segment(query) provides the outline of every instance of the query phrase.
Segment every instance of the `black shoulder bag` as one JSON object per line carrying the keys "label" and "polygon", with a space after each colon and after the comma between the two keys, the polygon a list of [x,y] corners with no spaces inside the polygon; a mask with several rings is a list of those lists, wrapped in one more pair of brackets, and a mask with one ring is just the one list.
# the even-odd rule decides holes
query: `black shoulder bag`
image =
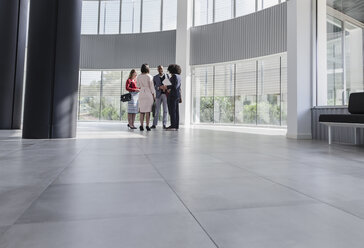
{"label": "black shoulder bag", "polygon": [[131,101],[132,97],[131,93],[130,92],[122,95],[121,94],[120,101],[123,102],[127,102]]}

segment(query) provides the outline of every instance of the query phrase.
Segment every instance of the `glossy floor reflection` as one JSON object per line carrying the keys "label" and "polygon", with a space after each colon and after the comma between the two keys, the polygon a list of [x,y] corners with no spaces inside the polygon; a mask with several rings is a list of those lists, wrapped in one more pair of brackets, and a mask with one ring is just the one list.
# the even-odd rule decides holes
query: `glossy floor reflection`
{"label": "glossy floor reflection", "polygon": [[218,131],[204,128],[182,129],[178,132],[165,132],[160,129],[150,132],[128,131],[124,124],[108,123],[79,123],[78,139],[46,140],[21,140],[19,131],[0,131],[0,248],[118,248],[239,248],[243,247],[254,248],[349,248],[364,247],[364,147],[339,145],[328,146],[325,142],[288,140],[283,135],[260,135],[251,133]]}

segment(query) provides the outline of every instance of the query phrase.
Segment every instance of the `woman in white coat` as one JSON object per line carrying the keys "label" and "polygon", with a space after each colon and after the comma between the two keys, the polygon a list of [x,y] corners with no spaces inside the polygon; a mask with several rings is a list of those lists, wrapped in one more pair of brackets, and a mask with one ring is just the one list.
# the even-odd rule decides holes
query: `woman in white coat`
{"label": "woman in white coat", "polygon": [[140,90],[139,97],[139,102],[140,122],[141,126],[140,127],[140,131],[144,131],[143,123],[144,121],[144,116],[146,116],[146,127],[147,131],[151,131],[150,126],[149,128],[150,116],[150,112],[152,112],[152,107],[155,99],[155,95],[156,95],[152,76],[149,74],[150,70],[148,64],[143,64],[141,68],[141,74],[137,78],[137,86]]}

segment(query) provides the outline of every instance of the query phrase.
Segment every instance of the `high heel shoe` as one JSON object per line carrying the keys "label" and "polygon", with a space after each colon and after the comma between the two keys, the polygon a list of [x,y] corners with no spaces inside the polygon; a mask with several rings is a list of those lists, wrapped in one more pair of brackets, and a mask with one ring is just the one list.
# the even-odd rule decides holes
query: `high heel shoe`
{"label": "high heel shoe", "polygon": [[127,127],[131,129],[133,128],[128,124],[127,123]]}
{"label": "high heel shoe", "polygon": [[141,126],[139,127],[140,131],[144,131],[144,130],[143,126]]}
{"label": "high heel shoe", "polygon": [[146,126],[146,130],[149,131],[151,131],[151,128],[148,126]]}

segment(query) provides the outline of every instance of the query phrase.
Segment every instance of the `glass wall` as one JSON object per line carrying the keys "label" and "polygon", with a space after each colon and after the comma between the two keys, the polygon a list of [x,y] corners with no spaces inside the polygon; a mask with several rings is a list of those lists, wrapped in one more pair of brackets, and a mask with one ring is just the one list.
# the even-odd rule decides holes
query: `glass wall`
{"label": "glass wall", "polygon": [[142,30],[144,32],[152,32],[161,30],[161,20],[160,15],[161,17],[161,0],[143,0],[142,22],[143,23]]}
{"label": "glass wall", "polygon": [[177,0],[91,0],[83,0],[82,23],[81,34],[109,34],[151,32],[155,32],[165,30],[171,30],[176,29],[177,7]]}
{"label": "glass wall", "polygon": [[258,124],[265,125],[280,125],[281,117],[281,80],[280,76],[281,72],[280,57],[270,57],[258,61],[258,73],[257,95],[258,99],[257,108],[257,114]]}
{"label": "glass wall", "polygon": [[98,34],[98,28],[99,8],[99,2],[97,1],[83,1],[82,4],[82,14],[81,33],[84,34]]}
{"label": "glass wall", "polygon": [[192,104],[193,112],[192,110],[193,117],[192,119],[194,123],[214,123],[214,85],[213,87],[214,79],[214,66],[205,66],[203,67],[197,67],[192,70]]}
{"label": "glass wall", "polygon": [[231,19],[234,17],[234,0],[215,0],[215,4],[214,8],[215,10],[215,14],[214,21],[217,22],[226,20]]}
{"label": "glass wall", "polygon": [[79,102],[79,120],[100,120],[100,107],[101,85],[101,75],[102,75],[101,71],[84,71],[80,73]]}
{"label": "glass wall", "polygon": [[236,17],[243,16],[252,13],[256,11],[256,2],[251,0],[236,0]]}
{"label": "glass wall", "polygon": [[286,126],[287,110],[287,61],[286,54],[281,54],[257,59],[245,60],[236,62],[202,66],[197,66],[192,68],[192,119],[193,123],[238,124],[273,126]]}
{"label": "glass wall", "polygon": [[[79,104],[78,119],[82,121],[115,120],[127,121],[127,103],[120,102],[120,95],[126,93],[125,84],[128,78],[131,69],[124,69],[122,70],[103,70],[105,71],[97,70],[90,71],[84,70],[80,70],[79,97]],[[149,74],[154,75],[158,74],[157,69],[151,69]],[[141,73],[137,70],[138,75]]]}
{"label": "glass wall", "polygon": [[249,14],[263,9],[271,7],[278,4],[287,1],[285,0],[194,0],[194,26],[204,25],[209,23],[218,22]]}
{"label": "glass wall", "polygon": [[320,44],[326,43],[323,47],[321,44],[318,53],[320,60],[327,64],[320,67],[319,75],[320,73],[317,89],[317,101],[318,105],[329,106],[344,106],[348,104],[350,94],[354,92],[360,92],[364,91],[364,81],[363,83],[364,69],[363,32],[364,24],[343,13],[338,10],[332,8],[328,5],[327,7],[326,26],[322,25],[326,30],[326,37],[324,31],[320,33],[322,36]]}
{"label": "glass wall", "polygon": [[216,65],[214,69],[214,123],[234,123],[234,108],[235,86],[235,64],[226,64],[224,65]]}
{"label": "glass wall", "polygon": [[120,5],[120,1],[118,0],[102,0],[100,3],[100,26],[99,33],[102,34],[118,34],[119,32],[119,25],[120,21],[119,17]]}
{"label": "glass wall", "polygon": [[194,24],[195,26],[208,24],[213,22],[213,0],[194,0]]}
{"label": "glass wall", "polygon": [[121,15],[121,33],[139,33],[140,31],[141,8],[141,0],[123,0],[122,2]]}
{"label": "glass wall", "polygon": [[176,29],[177,21],[177,0],[169,0],[167,1],[163,1],[163,7],[162,26],[162,30],[171,30]]}
{"label": "glass wall", "polygon": [[235,98],[235,123],[240,124],[256,124],[257,98],[257,72],[256,74],[257,66],[257,60],[250,60],[248,61],[242,61],[236,64],[236,72],[235,74],[237,83],[235,89],[236,89]]}

